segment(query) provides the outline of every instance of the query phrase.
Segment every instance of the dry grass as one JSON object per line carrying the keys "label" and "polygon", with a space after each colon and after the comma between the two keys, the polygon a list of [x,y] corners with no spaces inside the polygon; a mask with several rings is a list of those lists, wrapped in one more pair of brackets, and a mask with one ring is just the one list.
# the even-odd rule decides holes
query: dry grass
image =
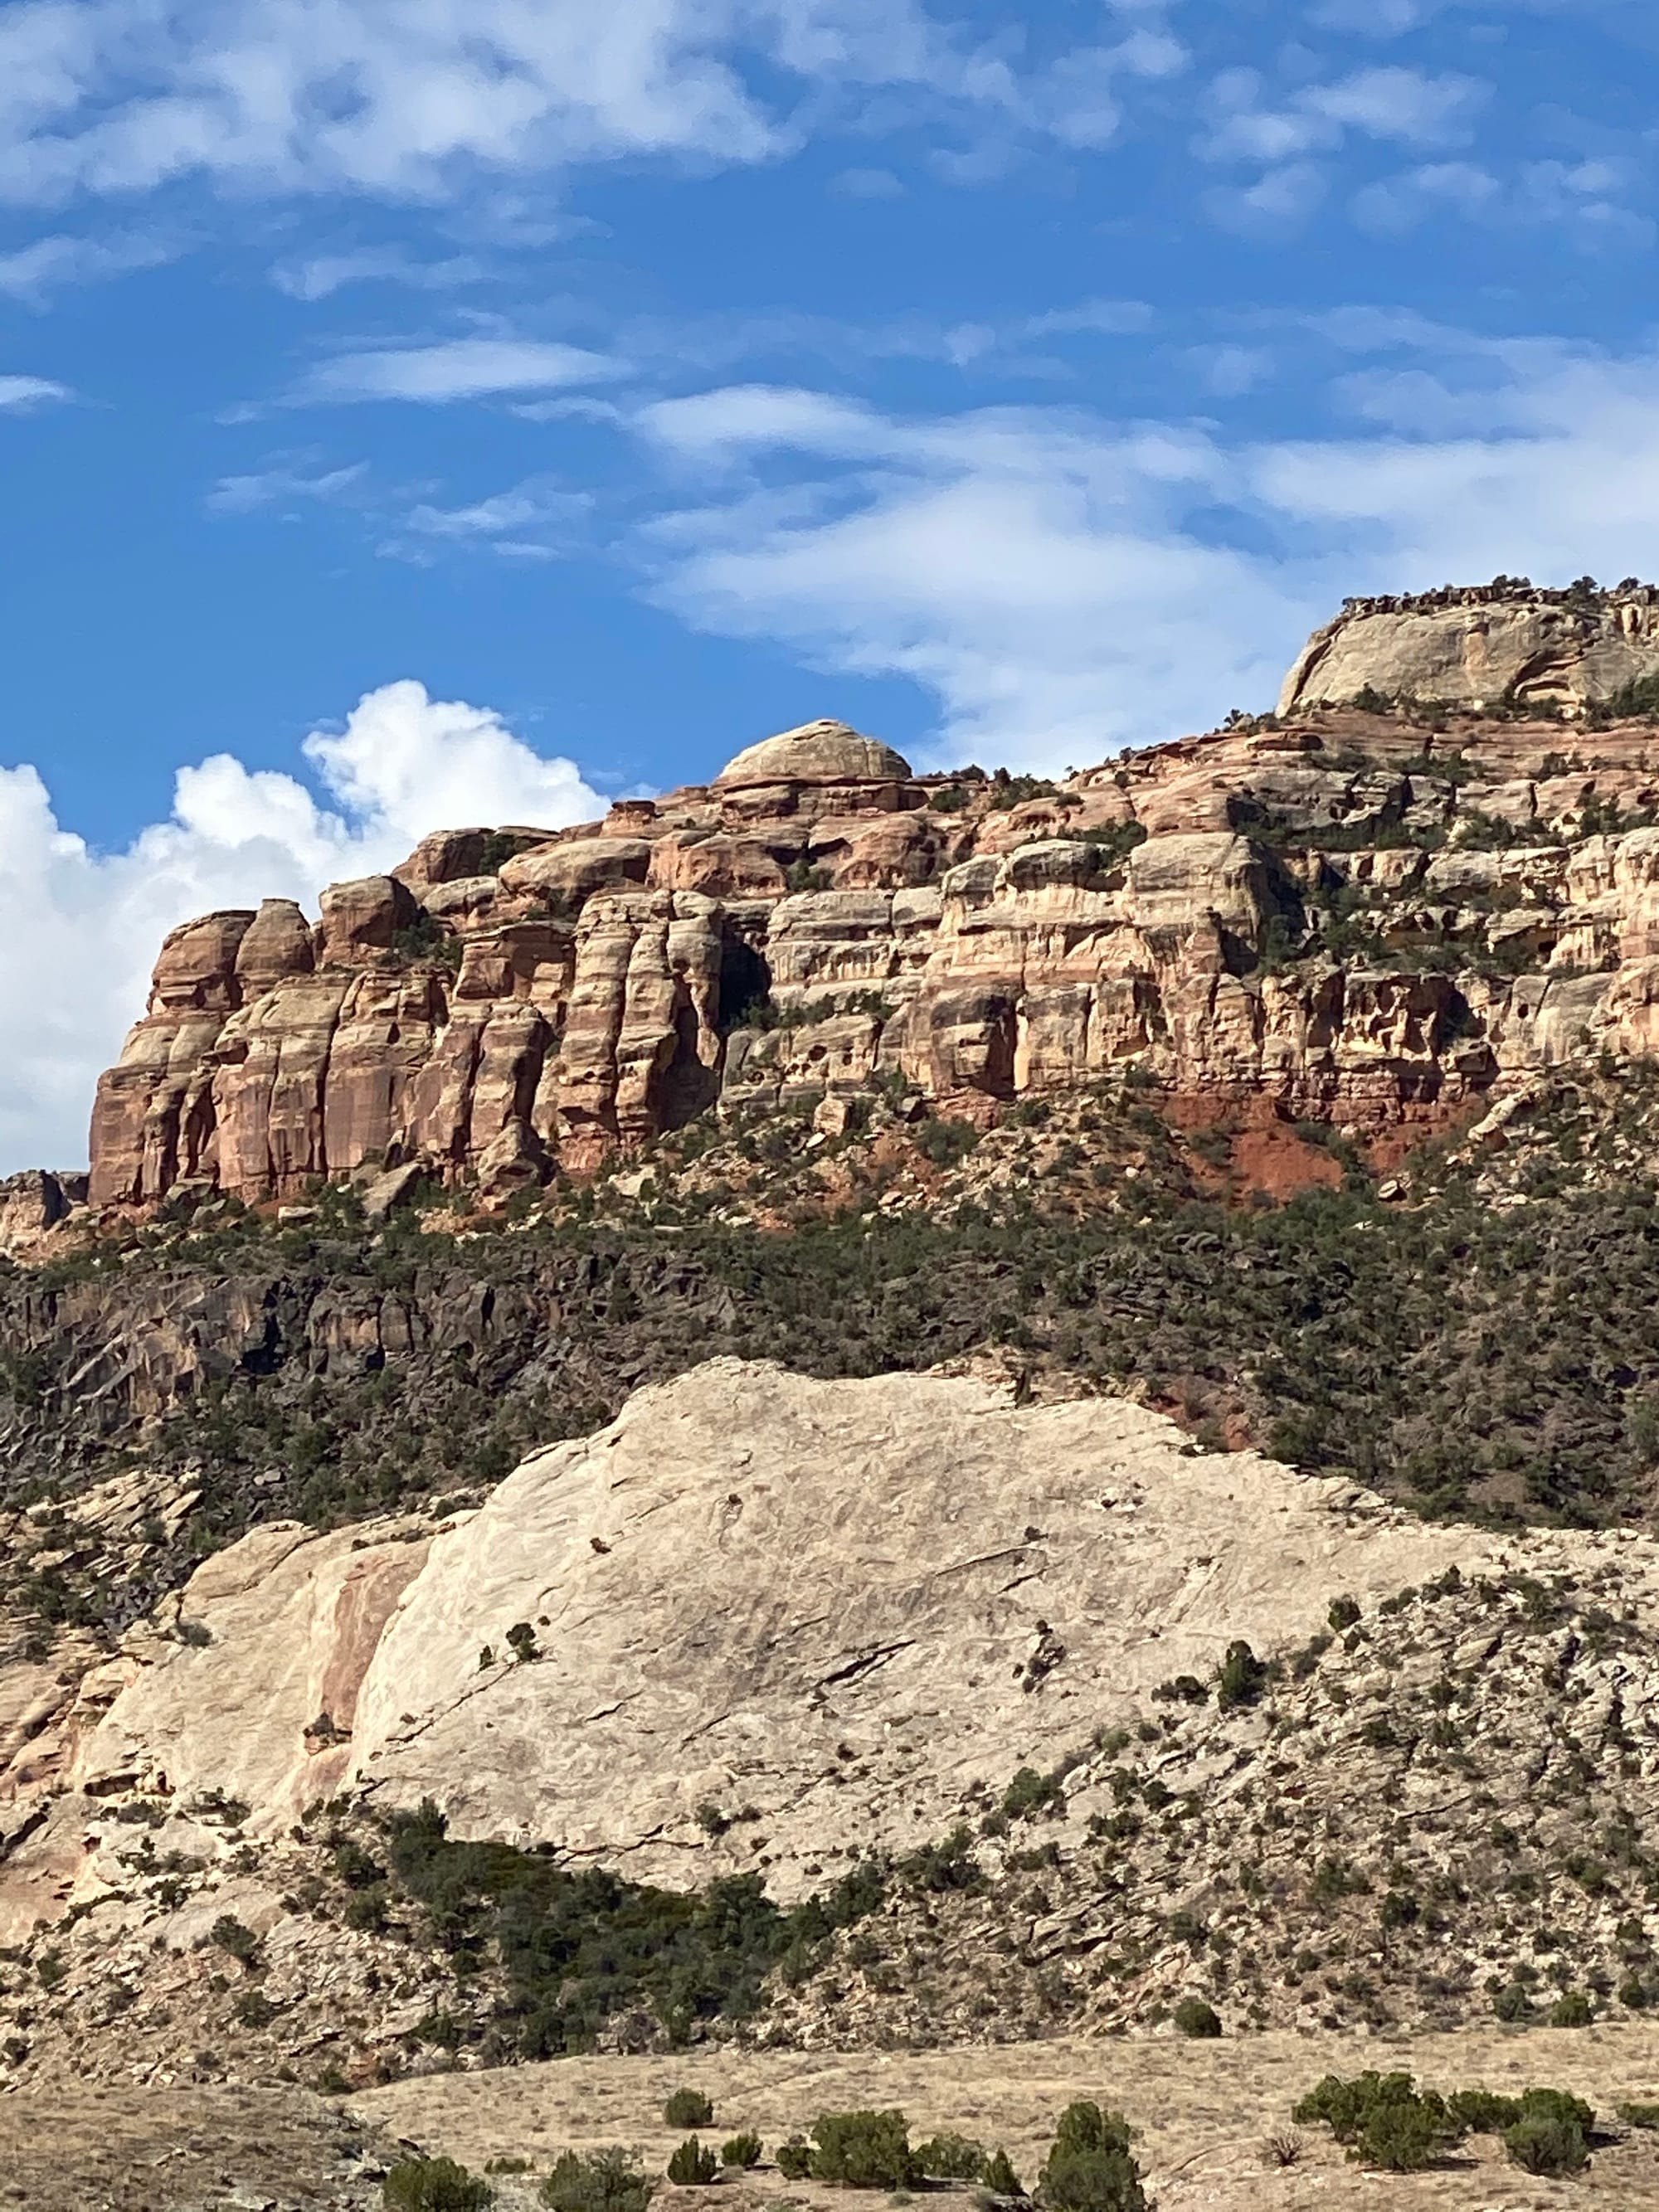
{"label": "dry grass", "polygon": [[[1546,2207],[1659,2208],[1659,2136],[1637,2134],[1597,2151],[1587,2174],[1570,2183],[1536,2179],[1510,2168],[1495,2142],[1474,2138],[1455,2164],[1422,2176],[1369,2176],[1347,2162],[1322,2129],[1306,2129],[1304,2155],[1288,2170],[1263,2170],[1261,2142],[1286,2125],[1291,2106],[1322,2073],[1404,2066],[1432,2087],[1561,2085],[1585,2095],[1608,2119],[1621,2099],[1651,2097],[1659,2087],[1659,2027],[1636,2023],[1571,2032],[1479,2030],[1403,2040],[1346,2033],[1305,2038],[1288,2032],[1206,2044],[1158,2039],[1059,2041],[925,2053],[701,2052],[668,2059],[579,2058],[500,2072],[412,2078],[353,2099],[354,2111],[478,2168],[495,2154],[528,2156],[539,2172],[561,2148],[625,2142],[659,2172],[679,2136],[661,2123],[663,2100],[680,2084],[702,2089],[716,2105],[711,2141],[753,2127],[770,2146],[826,2109],[897,2105],[908,2114],[915,2138],[949,2126],[1005,2146],[1029,2182],[1063,2105],[1083,2095],[1119,2106],[1141,2134],[1139,2151],[1160,2212],[1369,2212],[1419,2206],[1428,2212],[1546,2212]],[[783,2203],[848,2209],[845,2194],[784,2182],[765,2171],[720,2186],[726,2212],[772,2212]],[[928,2192],[939,2212],[958,2212],[960,2192]],[[503,2190],[502,2203],[532,2201],[527,2188]]]}
{"label": "dry grass", "polygon": [[380,2203],[377,2154],[385,2155],[374,2131],[309,2093],[294,2089],[106,2087],[87,2083],[0,2095],[0,2205],[24,2207],[27,2212],[235,2212],[265,2207],[280,2212],[366,2212]]}

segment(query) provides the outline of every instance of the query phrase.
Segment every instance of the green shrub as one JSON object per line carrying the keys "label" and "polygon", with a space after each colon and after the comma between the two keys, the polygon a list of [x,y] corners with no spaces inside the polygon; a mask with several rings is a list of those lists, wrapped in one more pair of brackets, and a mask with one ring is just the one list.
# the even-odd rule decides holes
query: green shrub
{"label": "green shrub", "polygon": [[715,2179],[720,2163],[713,2149],[704,2148],[696,2135],[686,2138],[671,2155],[666,2169],[668,2180],[678,2185],[707,2185]]}
{"label": "green shrub", "polygon": [[1519,2101],[1522,2117],[1542,2117],[1570,2122],[1588,2136],[1595,2124],[1595,2109],[1586,2101],[1572,2093],[1545,2086],[1523,2090]]}
{"label": "green shrub", "polygon": [[1357,1600],[1350,1595],[1342,1595],[1331,1601],[1328,1614],[1328,1624],[1333,1632],[1340,1633],[1358,1624],[1361,1617],[1361,1608]]}
{"label": "green shrub", "polygon": [[1293,2109],[1292,2119],[1299,2124],[1323,2121],[1357,2160],[1394,2172],[1418,2171],[1431,2164],[1462,2132],[1462,2126],[1437,2093],[1418,2091],[1410,2073],[1368,2070],[1349,2080],[1328,2075]]}
{"label": "green shrub", "polygon": [[1229,1644],[1218,1674],[1217,1692],[1218,1706],[1225,1711],[1258,1702],[1267,1682],[1268,1671],[1265,1664],[1257,1659],[1248,1642],[1238,1638]]}
{"label": "green shrub", "polygon": [[693,2130],[711,2124],[714,2118],[714,2108],[711,2100],[702,2093],[689,2087],[682,2087],[671,2094],[663,2108],[664,2122],[672,2128]]}
{"label": "green shrub", "polygon": [[1533,2018],[1535,2009],[1529,1991],[1521,1983],[1512,1983],[1499,1990],[1492,1996],[1492,2011],[1498,2020],[1509,2024],[1521,2024]]}
{"label": "green shrub", "polygon": [[1445,2100],[1449,2114],[1462,2130],[1474,2133],[1498,2133],[1521,2118],[1522,2106],[1518,2099],[1484,2089],[1455,2091]]}
{"label": "green shrub", "polygon": [[1195,1996],[1188,1996],[1179,2002],[1174,2011],[1173,2020],[1176,2029],[1184,2037],[1195,2039],[1217,2039],[1223,2033],[1221,2019],[1212,2007],[1205,2000]]}
{"label": "green shrub", "polygon": [[1061,2115],[1051,2154],[1128,2148],[1132,2135],[1127,2122],[1120,2114],[1105,2112],[1096,2103],[1080,2100],[1069,2105]]}
{"label": "green shrub", "polygon": [[1064,1802],[1061,1784],[1058,1776],[1046,1775],[1028,1765],[1019,1769],[1006,1790],[1001,1803],[1002,1813],[1009,1818],[1029,1818],[1040,1810],[1044,1810]]}
{"label": "green shrub", "polygon": [[257,2030],[267,2027],[277,2017],[278,2008],[262,1991],[256,1988],[244,1990],[239,1996],[234,2008],[234,2015],[240,2025]]}
{"label": "green shrub", "polygon": [[1089,2101],[1077,2101],[1066,2108],[1058,2125],[1055,2139],[1038,2179],[1042,2203],[1053,2212],[1146,2212],[1146,2203],[1138,2166],[1129,2152],[1130,2130],[1122,2117]]}
{"label": "green shrub", "polygon": [[210,1940],[245,1966],[251,1966],[257,1957],[259,1947],[259,1939],[252,1930],[230,1915],[222,1915],[214,1923],[210,1932]]}
{"label": "green shrub", "polygon": [[1127,2151],[1106,2150],[1095,2152],[1081,2151],[1051,2156],[1045,2167],[1042,2202],[1054,2212],[1147,2212],[1147,2203],[1137,2163]]}
{"label": "green shrub", "polygon": [[1550,2027],[1560,2028],[1576,2028],[1592,2025],[1595,2016],[1593,2003],[1587,1995],[1579,1991],[1569,1991],[1563,1994],[1552,2008],[1548,2016]]}
{"label": "green shrub", "polygon": [[750,2169],[759,2165],[763,2157],[763,2148],[760,2136],[754,2132],[744,2131],[730,2139],[723,2145],[720,2155],[722,2165],[728,2167]]}
{"label": "green shrub", "polygon": [[1393,2172],[1417,2172],[1431,2166],[1455,2137],[1455,2130],[1448,2127],[1444,2109],[1437,2100],[1415,2095],[1411,2100],[1378,2104],[1370,2112],[1352,2154],[1362,2163]]}
{"label": "green shrub", "polygon": [[1638,2130],[1659,2130],[1659,2102],[1644,2101],[1626,2101],[1617,2107],[1618,2116],[1626,2125]]}
{"label": "green shrub", "polygon": [[798,2181],[807,2179],[811,2173],[812,2153],[810,2145],[798,2135],[779,2143],[775,2156],[780,2172],[785,2179]]}
{"label": "green shrub", "polygon": [[811,2130],[817,2145],[811,2160],[811,2178],[830,2184],[856,2188],[906,2188],[923,2178],[915,2154],[909,2145],[906,2117],[900,2110],[861,2110],[820,2115]]}
{"label": "green shrub", "polygon": [[1589,2156],[1583,2130],[1572,2119],[1540,2112],[1525,2112],[1502,2133],[1505,2150],[1510,2162],[1534,2175],[1556,2175],[1581,2172]]}
{"label": "green shrub", "polygon": [[1349,2080],[1328,2074],[1293,2107],[1291,2117],[1296,2124],[1326,2124],[1340,2143],[1352,2144],[1363,2131],[1368,2114],[1376,2103],[1402,2100],[1414,2094],[1413,2078],[1407,2073],[1395,2073],[1384,2075],[1371,2069]]}
{"label": "green shrub", "polygon": [[982,2144],[953,2131],[945,2131],[916,2147],[915,2158],[921,2172],[927,2177],[977,2182],[984,2179],[988,2160]]}
{"label": "green shrub", "polygon": [[489,2185],[448,2157],[416,2157],[399,2161],[388,2170],[383,2184],[383,2201],[389,2212],[482,2212],[494,2203],[494,2192]]}
{"label": "green shrub", "polygon": [[1026,2192],[1004,2148],[1000,2145],[987,2163],[982,2178],[983,2187],[994,2196],[1010,2197],[1023,2197]]}
{"label": "green shrub", "polygon": [[540,2188],[540,2200],[554,2212],[646,2212],[656,2184],[641,2172],[629,2152],[619,2146],[584,2154],[570,2151],[562,2154]]}

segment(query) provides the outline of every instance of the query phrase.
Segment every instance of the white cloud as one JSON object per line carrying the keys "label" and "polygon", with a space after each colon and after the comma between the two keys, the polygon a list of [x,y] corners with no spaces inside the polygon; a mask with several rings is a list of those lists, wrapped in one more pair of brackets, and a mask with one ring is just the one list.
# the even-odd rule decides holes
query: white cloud
{"label": "white cloud", "polygon": [[1376,138],[1419,144],[1441,143],[1467,137],[1474,112],[1490,98],[1491,87],[1481,81],[1452,74],[1432,77],[1403,67],[1379,67],[1359,71],[1329,85],[1311,88],[1301,95],[1301,104],[1310,112],[1345,128],[1358,130]]}
{"label": "white cloud", "polygon": [[390,866],[434,827],[515,821],[555,828],[594,816],[603,805],[569,760],[541,758],[488,709],[431,699],[419,684],[404,680],[368,694],[339,731],[313,732],[303,747],[331,803],[323,805],[298,779],[220,756],[179,771],[171,817],[144,829],[125,851],[100,854],[58,824],[45,782],[32,765],[0,770],[0,933],[17,956],[0,964],[0,1172],[30,1164],[71,1165],[84,1158],[86,1115],[96,1073],[116,1056],[125,1029],[142,1009],[149,966],[165,930],[202,911],[253,905],[261,896],[289,895],[312,905],[324,883]]}
{"label": "white cloud", "polygon": [[286,295],[308,304],[320,301],[345,289],[373,283],[390,283],[416,290],[447,291],[487,280],[489,272],[483,264],[467,255],[422,261],[394,247],[315,255],[277,264],[270,272],[272,284]]}
{"label": "white cloud", "polygon": [[565,490],[550,478],[532,477],[512,489],[454,507],[420,501],[400,518],[397,529],[379,546],[381,554],[427,565],[441,547],[482,550],[514,560],[549,560],[560,557],[571,549],[573,526],[586,518],[594,504],[591,494]]}
{"label": "white cloud", "polygon": [[1206,160],[1279,163],[1315,152],[1334,150],[1352,131],[1383,141],[1431,145],[1466,137],[1474,114],[1491,95],[1491,87],[1481,81],[1455,74],[1433,76],[1402,67],[1375,67],[1328,83],[1304,86],[1279,109],[1261,106],[1261,81],[1255,70],[1238,69],[1222,72],[1209,88],[1211,125],[1196,146]]}
{"label": "white cloud", "polygon": [[[1401,67],[1374,67],[1324,83],[1305,84],[1278,106],[1262,105],[1263,81],[1255,70],[1235,68],[1220,73],[1208,88],[1206,124],[1194,146],[1200,158],[1214,164],[1261,165],[1262,173],[1249,185],[1214,188],[1204,197],[1210,216],[1221,227],[1246,234],[1289,232],[1303,224],[1328,196],[1329,161],[1355,132],[1378,141],[1426,147],[1458,143],[1469,137],[1473,118],[1492,89],[1482,81],[1459,75],[1431,76]],[[1393,194],[1388,186],[1360,194],[1356,207],[1359,218],[1373,229],[1408,228],[1425,192],[1421,185]],[[1436,172],[1418,172],[1431,182]]]}
{"label": "white cloud", "polygon": [[1087,149],[1115,129],[1117,82],[1169,75],[1185,58],[1156,10],[1143,9],[1115,46],[1082,46],[1024,76],[1006,59],[1006,41],[979,45],[929,15],[919,0],[639,0],[604,9],[581,0],[16,0],[0,16],[0,197],[50,204],[83,191],[131,195],[194,174],[231,191],[339,191],[434,199],[479,173],[502,177],[638,155],[741,164],[792,151],[805,127],[855,103],[866,88],[892,87],[931,115],[944,106]]}
{"label": "white cloud", "polygon": [[47,403],[66,401],[73,396],[68,387],[53,380],[25,374],[0,374],[0,410],[21,411]]}
{"label": "white cloud", "polygon": [[0,257],[0,294],[33,306],[43,306],[55,291],[161,265],[176,258],[184,249],[175,240],[137,233],[100,240],[55,233]]}
{"label": "white cloud", "polygon": [[890,169],[865,167],[850,168],[839,173],[832,181],[832,189],[845,197],[858,199],[886,200],[902,197],[906,189],[899,178]]}
{"label": "white cloud", "polygon": [[1127,425],[1060,410],[1000,410],[906,421],[808,391],[740,386],[646,410],[638,428],[702,493],[658,522],[645,548],[656,596],[696,625],[722,634],[780,641],[824,671],[910,678],[939,701],[940,727],[927,756],[942,766],[970,755],[1052,769],[1213,723],[1229,705],[1267,705],[1302,639],[1348,592],[1415,588],[1519,571],[1553,580],[1652,571],[1652,515],[1659,498],[1659,353],[1618,358],[1553,341],[1480,339],[1405,318],[1358,313],[1326,332],[1351,349],[1405,361],[1349,378],[1340,390],[1362,420],[1353,434],[1230,444],[1207,427]]}
{"label": "white cloud", "polygon": [[[1182,514],[1224,497],[1231,465],[1202,432],[1113,428],[1089,417],[1006,410],[906,424],[809,392],[745,389],[653,409],[641,427],[682,459],[734,471],[728,501],[681,511],[659,524],[653,545],[659,594],[694,623],[729,634],[781,638],[823,668],[909,678],[939,698],[945,726],[929,754],[941,763],[978,758],[1054,765],[1097,760],[1132,738],[1207,726],[1227,704],[1258,702],[1275,689],[1287,651],[1323,610],[1328,587],[1310,590],[1182,527]],[[808,488],[778,492],[748,473],[782,454],[817,468]]]}
{"label": "white cloud", "polygon": [[1483,217],[1501,206],[1504,188],[1497,177],[1481,166],[1463,161],[1424,165],[1365,187],[1355,198],[1352,212],[1363,228],[1382,234],[1405,233],[1448,213],[1468,218]]}
{"label": "white cloud", "polygon": [[626,365],[608,356],[569,345],[514,338],[476,337],[434,343],[351,352],[317,367],[303,381],[295,397],[301,401],[334,402],[398,401],[440,404],[497,395],[541,392],[624,375]]}
{"label": "white cloud", "polygon": [[1352,212],[1361,227],[1382,234],[1407,233],[1449,213],[1469,221],[1534,227],[1542,223],[1561,228],[1581,248],[1644,248],[1656,235],[1654,222],[1625,204],[1625,197],[1641,188],[1635,165],[1622,161],[1588,160],[1574,162],[1549,160],[1528,163],[1507,183],[1486,167],[1462,161],[1422,165],[1374,183],[1355,196]]}
{"label": "white cloud", "polygon": [[1270,236],[1299,228],[1326,198],[1328,188],[1324,171],[1316,163],[1302,161],[1269,170],[1249,186],[1215,189],[1205,195],[1205,204],[1212,220],[1223,228],[1246,235]]}
{"label": "white cloud", "polygon": [[325,503],[335,501],[362,483],[368,471],[368,463],[358,463],[307,474],[302,466],[278,464],[259,471],[223,477],[211,488],[205,502],[210,512],[223,514],[246,514],[274,507],[292,507],[297,501],[312,501]]}

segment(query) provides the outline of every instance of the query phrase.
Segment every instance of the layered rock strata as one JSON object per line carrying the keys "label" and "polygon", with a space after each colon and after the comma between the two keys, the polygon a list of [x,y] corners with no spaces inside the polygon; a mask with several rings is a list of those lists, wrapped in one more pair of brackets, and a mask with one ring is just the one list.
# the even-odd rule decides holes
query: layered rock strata
{"label": "layered rock strata", "polygon": [[[1438,732],[1376,714],[1322,710],[1163,745],[1044,787],[980,774],[918,779],[892,750],[836,724],[816,724],[744,751],[710,785],[617,804],[603,823],[563,830],[440,831],[392,873],[331,887],[313,924],[288,901],[199,918],[163,945],[149,1010],[99,1087],[92,1133],[92,1201],[128,1206],[216,1188],[247,1201],[295,1199],[313,1182],[404,1164],[499,1196],[562,1170],[580,1174],[710,1108],[796,1106],[896,1088],[957,1115],[992,1118],[1006,1103],[1139,1066],[1174,1093],[1257,1093],[1285,1115],[1380,1128],[1453,1115],[1485,1094],[1589,1052],[1649,1053],[1659,1036],[1659,732],[1638,719],[1576,732],[1554,721],[1468,717]],[[1465,619],[1461,607],[1365,621]]]}

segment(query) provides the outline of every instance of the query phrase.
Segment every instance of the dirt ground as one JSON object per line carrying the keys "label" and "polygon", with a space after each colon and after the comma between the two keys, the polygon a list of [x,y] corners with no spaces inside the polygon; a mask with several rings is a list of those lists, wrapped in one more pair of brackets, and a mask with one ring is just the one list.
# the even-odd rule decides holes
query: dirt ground
{"label": "dirt ground", "polygon": [[[1322,2129],[1303,2130],[1304,2153],[1291,2169],[1264,2169],[1261,2148],[1267,2135],[1288,2130],[1291,2105],[1325,2073],[1405,2067],[1433,2087],[1562,2086],[1585,2096],[1610,2121],[1618,2101],[1659,2098],[1659,2026],[1637,2022],[1569,2032],[1486,2030],[1398,2041],[1353,2034],[1272,2033],[1209,2043],[1159,2039],[1054,2042],[920,2054],[705,2053],[668,2058],[579,2058],[483,2075],[447,2075],[407,2080],[351,2100],[358,2116],[480,2170],[491,2157],[529,2158],[531,2179],[500,2184],[502,2210],[534,2203],[533,2181],[562,2148],[626,2143],[659,2173],[680,2135],[663,2126],[660,2107],[674,2087],[700,2088],[716,2106],[710,2142],[751,2128],[770,2146],[826,2109],[898,2106],[908,2116],[913,2141],[948,2127],[1006,2147],[1023,2179],[1030,2182],[1062,2106],[1080,2096],[1119,2107],[1140,2133],[1137,2150],[1159,2212],[1353,2212],[1422,2207],[1425,2212],[1533,2212],[1581,2205],[1589,2212],[1659,2206],[1659,2134],[1632,2132],[1596,2149],[1587,2173],[1570,2182],[1534,2179],[1510,2166],[1494,2140],[1472,2138],[1456,2163],[1420,2176],[1370,2175],[1348,2162]],[[848,2212],[847,2193],[784,2182],[773,2168],[702,2191],[663,2191],[656,2211],[781,2212],[784,2204]],[[965,2195],[928,2191],[937,2212],[966,2212]]]}
{"label": "dirt ground", "polygon": [[22,2207],[28,2212],[364,2212],[381,2203],[380,2179],[390,2152],[363,2124],[328,2101],[298,2089],[125,2087],[87,2084],[0,2095],[0,2207]]}
{"label": "dirt ground", "polygon": [[[826,2109],[896,2105],[908,2113],[914,2140],[949,2127],[1004,2146],[1030,2182],[1064,2104],[1082,2095],[1119,2107],[1129,2118],[1158,2212],[1659,2212],[1659,2134],[1615,2131],[1575,2181],[1534,2180],[1507,2166],[1496,2143],[1476,2138],[1457,2161],[1424,2176],[1374,2176],[1348,2164],[1322,2129],[1304,2130],[1302,2156],[1286,2171],[1263,2167],[1263,2139],[1288,2128],[1291,2104],[1325,2072],[1405,2066],[1429,2086],[1516,2089],[1544,2082],[1575,2089],[1609,2118],[1623,2099],[1659,2100],[1659,2024],[1631,2023],[1570,2032],[1489,2030],[1407,2040],[1283,2033],[1206,2044],[1160,2039],[1052,2042],[913,2055],[711,2051],[663,2059],[583,2058],[487,2073],[419,2075],[337,2102],[291,2088],[62,2087],[0,2096],[0,2205],[35,2212],[371,2212],[381,2203],[380,2177],[399,2144],[454,2156],[477,2171],[502,2156],[530,2160],[526,2177],[495,2176],[500,2212],[528,2212],[538,2179],[560,2148],[623,2142],[659,2173],[679,2136],[661,2123],[661,2106],[674,2087],[701,2088],[716,2105],[710,2142],[751,2128],[770,2146]],[[706,2192],[663,2189],[657,2212],[884,2212],[892,2200],[790,2184],[769,2166]],[[970,2212],[965,2191],[927,2191],[929,2212]]]}

